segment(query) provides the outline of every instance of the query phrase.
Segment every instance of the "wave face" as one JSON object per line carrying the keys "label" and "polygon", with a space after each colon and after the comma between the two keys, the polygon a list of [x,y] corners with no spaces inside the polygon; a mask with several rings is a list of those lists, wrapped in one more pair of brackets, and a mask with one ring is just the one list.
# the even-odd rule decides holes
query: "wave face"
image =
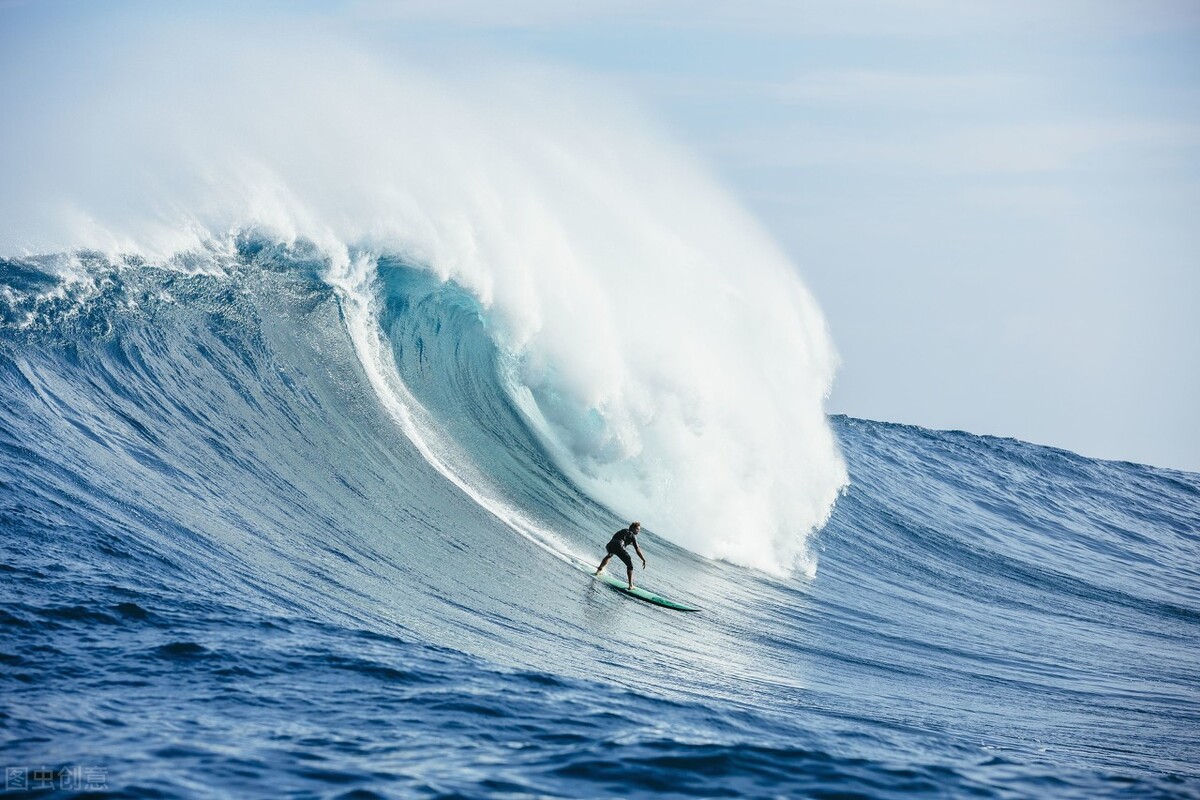
{"label": "wave face", "polygon": [[[737,555],[659,531],[653,490],[603,465],[606,420],[579,417],[565,377],[516,343],[508,310],[407,253],[332,256],[323,244],[246,234],[204,260],[109,257],[95,252],[0,261],[0,507],[3,746],[9,766],[90,766],[123,796],[310,794],[349,796],[954,796],[1008,797],[1193,796],[1200,790],[1200,600],[1200,475],[1086,458],[1025,443],[838,417],[830,421],[852,478],[823,529],[805,544],[821,568],[785,576],[705,556]],[[562,563],[564,552],[598,560],[607,537],[635,513],[647,523],[645,585],[705,608],[685,616],[630,602]]]}

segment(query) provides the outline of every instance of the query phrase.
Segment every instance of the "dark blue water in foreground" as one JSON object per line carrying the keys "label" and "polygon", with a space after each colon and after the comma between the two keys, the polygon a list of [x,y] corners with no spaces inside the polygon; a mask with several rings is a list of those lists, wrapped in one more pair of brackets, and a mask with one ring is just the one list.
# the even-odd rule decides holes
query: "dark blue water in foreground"
{"label": "dark blue water in foreground", "polygon": [[[53,263],[0,262],[0,734],[7,784],[36,798],[93,792],[132,797],[310,796],[315,797],[1200,797],[1200,475],[1104,461],[1019,442],[835,417],[853,481],[818,540],[818,574],[782,580],[698,558],[648,533],[646,585],[706,608],[688,616],[634,602],[594,583],[509,529],[434,470],[381,408],[346,333],[342,310],[313,255],[245,243],[237,263],[216,277],[83,257],[85,279],[63,284]],[[382,265],[383,324],[407,384],[441,417],[508,503],[590,553],[623,523],[574,488],[546,458],[500,386],[485,318],[466,295],[399,264]]]}

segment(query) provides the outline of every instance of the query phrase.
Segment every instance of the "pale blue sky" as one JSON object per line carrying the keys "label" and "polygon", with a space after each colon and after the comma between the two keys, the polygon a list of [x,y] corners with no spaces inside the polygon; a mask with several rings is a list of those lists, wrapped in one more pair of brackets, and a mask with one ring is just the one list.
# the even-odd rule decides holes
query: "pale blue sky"
{"label": "pale blue sky", "polygon": [[[828,317],[843,362],[829,408],[852,415],[1022,438],[1095,455],[1200,471],[1200,327],[1195,310],[1200,291],[1200,4],[1177,2],[765,2],[744,4],[580,2],[409,3],[380,1],[206,6],[205,18],[313,18],[413,56],[484,63],[490,55],[541,62],[596,76],[624,88],[714,171],[791,255]],[[23,35],[57,26],[113,31],[142,14],[173,15],[184,24],[201,6],[164,6],[0,2],[0,41],[15,60]]]}

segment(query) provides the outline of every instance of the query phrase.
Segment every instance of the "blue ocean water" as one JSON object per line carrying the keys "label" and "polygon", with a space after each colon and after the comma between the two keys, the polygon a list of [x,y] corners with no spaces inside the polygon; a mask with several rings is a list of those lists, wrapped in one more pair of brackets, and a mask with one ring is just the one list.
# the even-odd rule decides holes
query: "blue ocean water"
{"label": "blue ocean water", "polygon": [[[1200,784],[1200,475],[1100,460],[1022,442],[842,417],[832,419],[852,480],[816,539],[817,572],[783,578],[696,556],[647,530],[645,586],[704,608],[691,616],[636,603],[594,582],[513,529],[437,468],[381,405],[347,331],[345,302],[322,278],[326,265],[315,249],[243,240],[232,263],[214,272],[78,253],[68,276],[57,258],[0,261],[0,684],[0,735],[10,795],[157,797],[1196,797]],[[398,259],[379,263],[380,326],[405,385],[436,418],[503,502],[598,560],[609,534],[625,524],[560,470],[514,402],[487,312],[470,294]]]}

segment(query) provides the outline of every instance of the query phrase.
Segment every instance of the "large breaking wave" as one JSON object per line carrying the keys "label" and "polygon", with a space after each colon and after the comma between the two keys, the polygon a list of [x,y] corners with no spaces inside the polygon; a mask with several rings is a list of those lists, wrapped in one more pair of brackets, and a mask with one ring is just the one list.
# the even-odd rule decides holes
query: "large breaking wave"
{"label": "large breaking wave", "polygon": [[[17,105],[4,135],[3,189],[1,245],[8,253],[98,251],[114,259],[135,256],[186,270],[220,270],[241,233],[314,245],[328,262],[325,278],[341,289],[359,353],[387,402],[418,416],[378,341],[379,259],[401,259],[468,290],[482,305],[514,402],[560,465],[597,500],[697,553],[777,573],[816,566],[806,541],[824,522],[848,478],[823,410],[837,360],[822,315],[787,258],[703,172],[621,102],[571,80],[548,80],[514,68],[488,81],[437,80],[409,67],[368,58],[326,38],[306,37],[282,46],[216,32],[199,47],[167,37],[130,44],[112,63],[91,70],[87,101],[46,111]],[[464,469],[443,441],[439,462],[449,471]]]}

